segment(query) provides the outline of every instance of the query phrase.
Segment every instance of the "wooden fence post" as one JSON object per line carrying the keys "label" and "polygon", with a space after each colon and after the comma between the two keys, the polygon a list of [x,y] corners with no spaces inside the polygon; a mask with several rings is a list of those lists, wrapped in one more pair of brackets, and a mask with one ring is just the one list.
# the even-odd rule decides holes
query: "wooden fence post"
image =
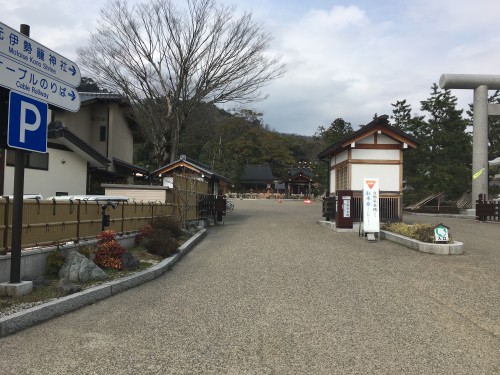
{"label": "wooden fence post", "polygon": [[9,224],[10,203],[10,200],[8,196],[4,198],[6,199],[4,211],[4,224],[5,228],[3,238],[3,250],[6,254],[8,251],[8,244]]}
{"label": "wooden fence post", "polygon": [[124,232],[124,228],[125,216],[124,217],[125,209],[125,203],[127,202],[122,202],[121,213],[121,231],[122,235]]}

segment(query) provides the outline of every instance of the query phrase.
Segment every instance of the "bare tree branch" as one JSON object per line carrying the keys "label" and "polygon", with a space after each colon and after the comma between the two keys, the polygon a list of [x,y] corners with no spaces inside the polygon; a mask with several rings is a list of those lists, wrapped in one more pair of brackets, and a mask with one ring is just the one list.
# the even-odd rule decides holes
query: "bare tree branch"
{"label": "bare tree branch", "polygon": [[153,0],[139,5],[131,6],[124,0],[109,0],[103,10],[96,31],[91,33],[89,47],[78,49],[79,63],[94,80],[107,89],[123,93],[133,104],[145,137],[152,146],[156,155],[154,161],[158,166],[177,157],[179,138],[191,113],[200,102],[213,103],[235,102],[246,103],[266,98],[260,91],[267,83],[284,75],[285,68],[279,57],[269,56],[268,51],[271,38],[260,25],[254,22],[251,12],[238,16],[234,7],[223,6],[215,0],[187,0],[185,7],[176,7],[174,0]]}

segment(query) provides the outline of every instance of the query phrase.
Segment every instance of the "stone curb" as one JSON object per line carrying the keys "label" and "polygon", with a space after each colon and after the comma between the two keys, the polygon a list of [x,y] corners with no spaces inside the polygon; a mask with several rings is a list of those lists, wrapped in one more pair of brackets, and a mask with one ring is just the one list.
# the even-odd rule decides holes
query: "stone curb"
{"label": "stone curb", "polygon": [[322,220],[318,220],[315,222],[321,226],[335,231],[338,232],[359,232],[359,223],[353,223],[353,228],[346,229],[344,228],[337,228],[336,223],[336,222]]}
{"label": "stone curb", "polygon": [[441,214],[427,213],[415,212],[407,211],[403,211],[403,215],[424,216],[432,217],[453,218],[461,219],[476,220],[476,216],[474,215],[462,214]]}
{"label": "stone curb", "polygon": [[60,298],[42,304],[4,317],[0,318],[0,337],[3,337],[50,319],[64,314],[94,303],[141,284],[161,276],[171,269],[175,263],[191,250],[206,236],[206,229],[202,229],[178,248],[178,252],[146,270],[100,285]]}
{"label": "stone curb", "polygon": [[[463,243],[456,241],[450,244],[444,244],[426,243],[387,231],[380,230],[380,238],[385,239],[414,250],[429,254],[448,255],[459,255],[464,254]],[[359,226],[352,229],[342,229],[336,228],[335,222],[331,222],[318,220],[317,223],[326,228],[339,232],[355,232],[359,230]]]}
{"label": "stone curb", "polygon": [[425,253],[431,254],[444,255],[460,255],[464,253],[463,244],[462,242],[455,241],[449,244],[445,244],[427,243],[416,240],[397,234],[383,230],[380,230],[380,238],[385,239],[398,244],[402,245],[411,249]]}

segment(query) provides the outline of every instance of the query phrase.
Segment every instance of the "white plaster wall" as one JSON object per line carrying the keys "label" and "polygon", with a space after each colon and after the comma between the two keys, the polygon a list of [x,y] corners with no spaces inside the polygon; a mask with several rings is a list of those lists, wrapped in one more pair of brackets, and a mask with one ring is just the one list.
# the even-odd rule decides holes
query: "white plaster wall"
{"label": "white plaster wall", "polygon": [[332,162],[331,166],[337,165],[338,164],[342,162],[347,160],[348,155],[347,151],[344,151],[340,153],[332,158]]}
{"label": "white plaster wall", "polygon": [[167,190],[163,189],[145,189],[123,188],[117,188],[105,187],[105,195],[120,196],[125,196],[129,198],[129,202],[156,202],[167,203]]}
{"label": "white plaster wall", "polygon": [[110,133],[109,158],[115,157],[121,160],[129,163],[133,163],[133,137],[132,132],[122,111],[117,103],[112,103],[110,109]]}
{"label": "white plaster wall", "polygon": [[[108,138],[113,135],[113,134],[108,127],[108,104],[95,104],[90,107],[91,113],[91,117],[90,122],[84,125],[88,128],[89,134],[89,138],[87,142],[95,149],[104,156],[108,156]],[[100,129],[102,125],[107,128],[106,140],[101,142],[100,137]]]}
{"label": "white plaster wall", "polygon": [[363,182],[364,178],[379,178],[379,189],[382,191],[400,191],[400,169],[399,165],[387,165],[365,164],[352,164],[352,182],[351,184],[352,190],[363,190]]}
{"label": "white plaster wall", "polygon": [[336,191],[336,185],[335,170],[331,170],[330,175],[330,193],[332,193]]}
{"label": "white plaster wall", "polygon": [[[40,194],[45,198],[53,196],[58,192],[67,192],[71,195],[84,195],[86,192],[86,174],[87,166],[85,161],[72,152],[49,148],[48,150],[49,156],[49,171],[37,170],[26,168],[24,179],[24,194]],[[14,182],[14,167],[6,166],[5,171],[4,195],[12,195]],[[60,161],[65,160],[64,164]]]}
{"label": "white plaster wall", "polygon": [[383,134],[381,134],[377,136],[377,143],[380,144],[399,144],[400,142],[393,139]]}
{"label": "white plaster wall", "polygon": [[75,113],[67,111],[54,111],[54,120],[61,121],[63,125],[69,129],[75,134],[89,144],[91,141],[91,129],[89,125],[91,121],[91,114],[89,106],[83,106]]}
{"label": "white plaster wall", "polygon": [[356,143],[365,144],[373,144],[374,142],[374,135],[370,135],[366,137],[357,141]]}
{"label": "white plaster wall", "polygon": [[391,150],[369,149],[352,149],[352,159],[365,160],[395,160],[400,161],[400,150]]}

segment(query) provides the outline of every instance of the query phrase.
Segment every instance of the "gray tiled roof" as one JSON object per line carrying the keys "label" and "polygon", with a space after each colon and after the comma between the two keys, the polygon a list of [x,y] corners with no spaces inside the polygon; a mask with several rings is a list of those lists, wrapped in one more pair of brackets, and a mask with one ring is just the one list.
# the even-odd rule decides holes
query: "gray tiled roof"
{"label": "gray tiled roof", "polygon": [[220,180],[230,183],[231,180],[217,173],[208,165],[202,164],[202,163],[188,157],[184,155],[181,155],[180,159],[176,161],[165,166],[159,168],[149,173],[154,176],[163,172],[161,171],[167,170],[171,167],[180,162],[184,162],[191,165],[196,168],[200,170],[207,176],[212,178],[213,177]]}
{"label": "gray tiled roof", "polygon": [[319,159],[325,159],[329,157],[332,153],[341,148],[342,148],[342,144],[368,131],[377,126],[381,125],[397,134],[414,142],[417,144],[419,143],[417,139],[410,135],[390,125],[388,119],[388,115],[381,115],[355,132],[348,135],[339,140],[321,152],[318,156]]}
{"label": "gray tiled roof", "polygon": [[83,104],[90,101],[115,101],[119,102],[124,101],[124,97],[120,94],[115,93],[95,92],[79,92],[80,97],[82,104]]}
{"label": "gray tiled roof", "polygon": [[246,165],[244,172],[241,179],[244,182],[250,183],[251,182],[259,182],[263,183],[270,182],[276,180],[276,176],[273,176],[272,171],[270,165],[254,165],[248,164],[250,165]]}

